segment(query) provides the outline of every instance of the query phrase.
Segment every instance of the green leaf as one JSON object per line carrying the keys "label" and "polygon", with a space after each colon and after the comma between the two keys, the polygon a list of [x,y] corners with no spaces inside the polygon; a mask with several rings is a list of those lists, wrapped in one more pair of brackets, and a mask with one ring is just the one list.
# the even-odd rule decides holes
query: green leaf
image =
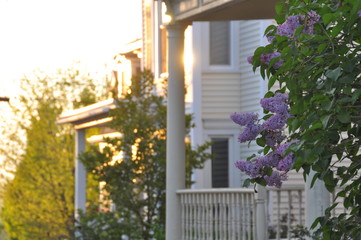
{"label": "green leaf", "polygon": [[310,187],[312,188],[314,185],[316,181],[320,175],[320,173],[315,173],[315,174],[312,179]]}
{"label": "green leaf", "polygon": [[316,122],[318,123],[314,123],[309,129],[310,131],[313,130],[322,128],[322,123],[320,122]]}
{"label": "green leaf", "polygon": [[281,2],[277,2],[275,6],[275,8],[277,15],[281,15],[283,9],[284,3],[282,0]]}
{"label": "green leaf", "polygon": [[262,138],[258,138],[257,137],[256,142],[259,146],[264,147],[266,143],[264,139]]}
{"label": "green leaf", "polygon": [[315,219],[310,228],[313,229],[319,224],[320,220],[322,217],[319,217]]}
{"label": "green leaf", "polygon": [[352,95],[352,104],[353,104],[358,100],[361,95],[361,89],[358,89],[354,91]]}
{"label": "green leaf", "polygon": [[271,89],[275,83],[277,79],[277,78],[274,74],[269,80],[268,85],[268,89]]}
{"label": "green leaf", "polygon": [[249,187],[251,183],[251,179],[247,178],[247,180],[246,178],[243,184],[243,187],[248,188]]}
{"label": "green leaf", "polygon": [[335,81],[341,76],[342,69],[339,67],[337,68],[332,70],[328,70],[325,75],[327,75],[325,76],[332,80]]}
{"label": "green leaf", "polygon": [[351,83],[355,80],[355,79],[353,75],[351,74],[349,74],[345,76],[342,76],[339,80],[340,83],[346,83],[344,84]]}
{"label": "green leaf", "polygon": [[331,34],[332,37],[334,38],[340,33],[344,26],[343,23],[339,23],[334,27],[333,28]]}
{"label": "green leaf", "polygon": [[328,25],[333,19],[334,18],[332,13],[326,13],[328,14],[324,14],[322,17],[322,19],[325,25]]}
{"label": "green leaf", "polygon": [[338,120],[342,123],[349,123],[351,121],[350,114],[350,113],[346,111],[344,111],[340,112],[337,116]]}
{"label": "green leaf", "polygon": [[324,116],[321,118],[323,129],[326,129],[328,125],[329,120],[332,115],[333,114],[329,114],[329,115]]}
{"label": "green leaf", "polygon": [[[322,43],[324,44],[320,44],[317,49],[319,53],[322,53],[328,45],[328,43]],[[321,59],[323,59],[322,56]]]}

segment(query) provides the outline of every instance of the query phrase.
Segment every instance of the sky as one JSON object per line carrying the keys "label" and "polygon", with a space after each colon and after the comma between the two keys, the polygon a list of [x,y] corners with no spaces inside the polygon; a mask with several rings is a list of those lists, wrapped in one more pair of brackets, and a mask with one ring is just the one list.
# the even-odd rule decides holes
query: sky
{"label": "sky", "polygon": [[16,96],[17,87],[16,80],[37,68],[47,71],[69,65],[75,61],[79,61],[93,69],[100,67],[111,60],[123,44],[141,37],[141,0],[0,0],[0,96]]}

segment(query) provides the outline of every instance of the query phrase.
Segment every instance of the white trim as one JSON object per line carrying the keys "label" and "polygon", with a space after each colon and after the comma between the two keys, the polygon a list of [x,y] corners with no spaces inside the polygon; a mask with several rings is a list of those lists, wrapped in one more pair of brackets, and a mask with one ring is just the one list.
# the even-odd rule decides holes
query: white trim
{"label": "white trim", "polygon": [[[218,130],[205,130],[205,140],[210,142],[212,138],[228,138],[228,174],[229,174],[228,178],[228,182],[229,188],[233,188],[240,187],[241,179],[240,171],[233,166],[235,162],[240,159],[240,149],[239,145],[237,141],[237,137],[239,132],[238,130],[216,129]],[[212,180],[211,177],[212,177],[211,160],[206,162],[203,173],[203,179],[206,183],[209,182],[209,184],[205,184],[204,188],[211,187]]]}

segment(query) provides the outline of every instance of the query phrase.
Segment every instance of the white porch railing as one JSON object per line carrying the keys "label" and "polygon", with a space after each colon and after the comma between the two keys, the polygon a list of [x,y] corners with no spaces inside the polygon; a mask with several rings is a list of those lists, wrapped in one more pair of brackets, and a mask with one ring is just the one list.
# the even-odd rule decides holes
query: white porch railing
{"label": "white porch railing", "polygon": [[191,189],[187,190],[178,190],[177,193],[180,197],[182,210],[181,212],[182,224],[182,240],[239,240],[255,239],[255,208],[256,210],[254,189],[199,189],[195,190]]}
{"label": "white porch railing", "polygon": [[[304,186],[298,186],[286,187],[280,189],[274,188],[267,188],[267,196],[261,197],[263,199],[256,199],[256,195],[253,189],[244,189],[240,188],[234,189],[227,188],[178,190],[177,193],[181,203],[181,224],[182,240],[234,240],[263,239],[263,236],[268,239],[296,239],[300,236],[292,236],[294,235],[290,232],[299,226],[305,226],[305,213],[306,207]],[[345,212],[341,204],[332,211],[334,215]],[[257,230],[255,226],[265,226],[262,222],[267,219],[267,226]],[[256,204],[262,204],[264,198],[267,207],[257,207]],[[267,234],[260,232],[266,230],[268,224],[268,229]],[[334,198],[335,195],[330,194],[330,198]],[[263,216],[257,219],[256,216]]]}
{"label": "white porch railing", "polygon": [[305,191],[303,186],[284,187],[280,189],[274,188],[268,188],[267,194],[268,228],[268,233],[269,239],[291,239],[291,231],[298,226],[304,226],[305,222]]}

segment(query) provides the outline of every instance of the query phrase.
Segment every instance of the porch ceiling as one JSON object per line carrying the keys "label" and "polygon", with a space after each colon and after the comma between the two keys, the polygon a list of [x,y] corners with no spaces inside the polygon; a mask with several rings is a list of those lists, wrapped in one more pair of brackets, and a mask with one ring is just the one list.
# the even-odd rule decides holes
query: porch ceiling
{"label": "porch ceiling", "polygon": [[240,20],[263,19],[270,19],[275,17],[275,4],[281,0],[172,0],[174,16],[175,20],[179,22],[184,22],[189,24],[193,21],[209,21],[232,20]]}

